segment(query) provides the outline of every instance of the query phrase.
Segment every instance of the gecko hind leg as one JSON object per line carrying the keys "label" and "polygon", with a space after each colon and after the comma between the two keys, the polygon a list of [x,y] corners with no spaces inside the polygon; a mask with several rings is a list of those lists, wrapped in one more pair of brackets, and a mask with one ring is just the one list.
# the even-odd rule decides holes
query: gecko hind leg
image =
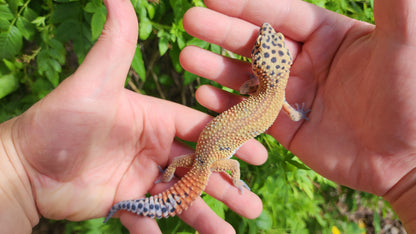
{"label": "gecko hind leg", "polygon": [[239,163],[237,160],[231,159],[222,159],[224,160],[215,161],[211,166],[211,171],[214,172],[224,172],[229,171],[231,172],[229,176],[230,176],[233,182],[234,186],[238,188],[239,189],[241,194],[243,193],[243,187],[249,190],[250,192],[250,189],[246,183],[240,179],[240,170]]}
{"label": "gecko hind leg", "polygon": [[304,110],[305,107],[304,102],[300,107],[297,103],[296,106],[295,104],[296,108],[292,107],[286,100],[284,100],[282,108],[288,115],[293,121],[299,121],[303,119],[304,119],[307,121],[310,119],[306,116],[310,111],[310,109]]}
{"label": "gecko hind leg", "polygon": [[191,153],[174,158],[167,168],[163,170],[159,165],[159,169],[163,174],[161,179],[155,181],[155,184],[161,182],[169,182],[173,177],[177,167],[182,167],[189,168],[191,167],[193,163],[195,158],[195,154]]}

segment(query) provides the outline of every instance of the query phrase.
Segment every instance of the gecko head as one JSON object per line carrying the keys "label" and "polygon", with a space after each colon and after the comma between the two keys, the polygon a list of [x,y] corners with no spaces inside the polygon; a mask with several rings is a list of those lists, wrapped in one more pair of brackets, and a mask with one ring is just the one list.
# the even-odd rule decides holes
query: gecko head
{"label": "gecko head", "polygon": [[292,63],[292,58],[289,51],[286,46],[284,41],[284,37],[282,33],[277,33],[269,23],[264,23],[261,27],[257,38],[251,54],[252,60],[252,68],[256,76],[259,77],[266,75],[269,77],[276,77],[280,76],[289,71],[290,67]]}

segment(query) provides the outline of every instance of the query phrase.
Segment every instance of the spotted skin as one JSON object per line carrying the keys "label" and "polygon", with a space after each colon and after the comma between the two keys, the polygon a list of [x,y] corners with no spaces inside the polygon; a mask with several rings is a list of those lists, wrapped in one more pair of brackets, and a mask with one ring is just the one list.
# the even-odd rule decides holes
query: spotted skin
{"label": "spotted skin", "polygon": [[[288,80],[290,67],[292,63],[292,58],[284,42],[284,36],[280,33],[276,33],[269,23],[264,23],[261,28],[252,52],[252,68],[257,81],[253,82],[249,80],[243,87],[247,87],[254,94],[245,100],[225,111],[208,123],[201,133],[197,142],[195,153],[175,158],[164,172],[161,181],[166,182],[170,181],[177,167],[185,167],[190,168],[189,172],[173,186],[164,192],[150,197],[139,199],[122,201],[114,205],[106,217],[105,222],[118,210],[126,210],[136,214],[154,218],[159,218],[173,216],[180,213],[188,208],[196,198],[200,196],[205,187],[212,172],[229,172],[234,185],[242,192],[244,187],[249,188],[240,178],[239,161],[230,159],[240,146],[248,140],[266,131],[273,123],[282,108],[288,113],[292,120],[298,121],[305,117],[305,112],[291,107],[285,100],[285,88]],[[258,87],[253,89],[253,83],[258,83]]]}

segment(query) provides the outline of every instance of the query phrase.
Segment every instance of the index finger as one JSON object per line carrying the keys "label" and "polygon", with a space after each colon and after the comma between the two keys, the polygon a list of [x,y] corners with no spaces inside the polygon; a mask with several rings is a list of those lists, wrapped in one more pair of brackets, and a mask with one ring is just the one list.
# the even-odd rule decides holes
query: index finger
{"label": "index finger", "polygon": [[303,42],[308,39],[311,35],[324,25],[332,25],[337,24],[338,26],[344,24],[343,20],[347,20],[349,18],[300,0],[263,0],[260,2],[257,0],[249,0],[245,1],[235,0],[206,0],[205,2],[208,8],[232,17],[239,18],[256,25],[260,25],[265,22],[272,24],[276,29],[285,35],[297,41]]}

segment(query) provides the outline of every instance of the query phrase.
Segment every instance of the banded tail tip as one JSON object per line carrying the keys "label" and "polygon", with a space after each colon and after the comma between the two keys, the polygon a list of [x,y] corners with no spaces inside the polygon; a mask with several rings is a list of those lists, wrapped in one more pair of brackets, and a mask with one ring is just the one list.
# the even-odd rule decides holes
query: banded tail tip
{"label": "banded tail tip", "polygon": [[109,219],[113,216],[116,211],[113,211],[113,208],[112,208],[107,215],[103,222],[104,223],[108,222]]}

